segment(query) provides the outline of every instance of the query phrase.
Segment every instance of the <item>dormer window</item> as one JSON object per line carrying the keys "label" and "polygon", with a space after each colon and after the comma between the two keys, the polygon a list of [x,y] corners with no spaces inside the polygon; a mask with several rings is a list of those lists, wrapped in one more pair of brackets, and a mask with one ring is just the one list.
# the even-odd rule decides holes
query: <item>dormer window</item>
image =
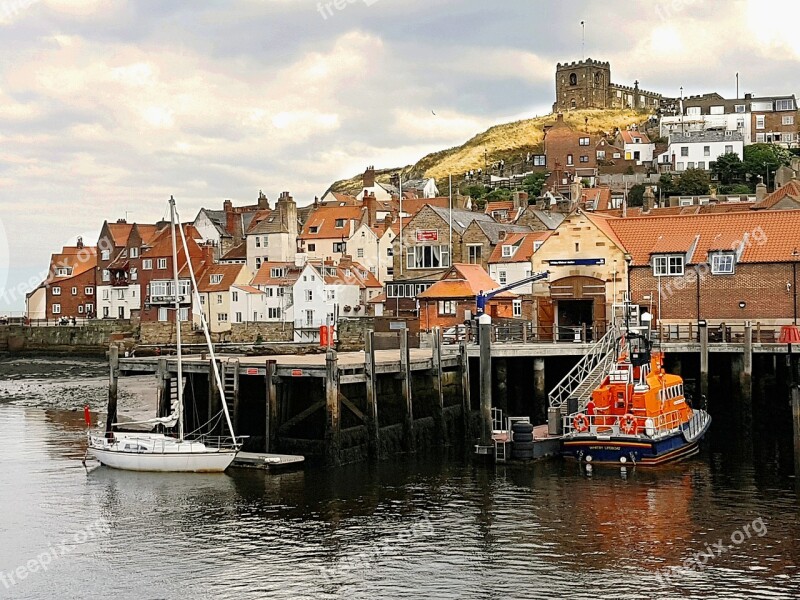
{"label": "dormer window", "polygon": [[684,274],[684,255],[657,255],[653,257],[653,276],[678,276]]}
{"label": "dormer window", "polygon": [[345,223],[345,219],[336,219],[335,222],[335,227],[338,228],[344,228]]}
{"label": "dormer window", "polygon": [[66,267],[61,267],[56,269],[56,276],[69,276],[71,273],[71,269]]}
{"label": "dormer window", "polygon": [[514,254],[514,250],[515,250],[514,246],[510,245],[503,245],[502,248],[502,256],[505,258],[512,257]]}
{"label": "dormer window", "polygon": [[271,278],[280,278],[284,276],[284,270],[281,268],[271,268],[270,274]]}
{"label": "dormer window", "polygon": [[139,249],[136,247],[132,247],[129,252],[130,258],[133,259],[138,258],[139,254]]}
{"label": "dormer window", "polygon": [[319,227],[317,226],[310,226],[309,229],[309,233],[314,234],[318,233]]}
{"label": "dormer window", "polygon": [[213,284],[219,284],[222,282],[222,278],[223,278],[222,274],[212,274],[210,277],[210,283]]}
{"label": "dormer window", "polygon": [[711,273],[714,275],[734,274],[736,258],[734,252],[719,252],[711,255]]}

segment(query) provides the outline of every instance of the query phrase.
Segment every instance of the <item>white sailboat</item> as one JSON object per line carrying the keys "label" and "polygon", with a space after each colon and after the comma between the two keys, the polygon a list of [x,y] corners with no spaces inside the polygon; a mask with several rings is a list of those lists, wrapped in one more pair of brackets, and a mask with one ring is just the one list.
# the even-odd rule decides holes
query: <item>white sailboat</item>
{"label": "white sailboat", "polygon": [[228,468],[238,453],[240,445],[236,438],[224,394],[224,388],[216,361],[205,317],[201,309],[200,316],[218,389],[222,395],[222,408],[230,434],[229,438],[204,436],[188,439],[184,430],[182,350],[180,319],[180,305],[176,229],[180,234],[194,293],[197,294],[197,284],[193,270],[185,236],[178,217],[174,199],[170,197],[170,208],[175,302],[177,357],[177,402],[169,416],[131,424],[160,424],[166,427],[178,426],[178,437],[172,437],[161,433],[135,432],[88,432],[88,452],[94,455],[101,464],[118,469],[138,471],[173,472],[221,472]]}

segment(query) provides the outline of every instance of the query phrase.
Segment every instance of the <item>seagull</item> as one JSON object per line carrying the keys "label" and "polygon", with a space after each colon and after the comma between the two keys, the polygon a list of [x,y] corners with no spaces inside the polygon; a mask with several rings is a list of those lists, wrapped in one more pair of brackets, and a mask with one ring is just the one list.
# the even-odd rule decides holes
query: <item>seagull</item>
{"label": "seagull", "polygon": [[433,110],[431,111],[434,116],[436,116],[436,114]]}

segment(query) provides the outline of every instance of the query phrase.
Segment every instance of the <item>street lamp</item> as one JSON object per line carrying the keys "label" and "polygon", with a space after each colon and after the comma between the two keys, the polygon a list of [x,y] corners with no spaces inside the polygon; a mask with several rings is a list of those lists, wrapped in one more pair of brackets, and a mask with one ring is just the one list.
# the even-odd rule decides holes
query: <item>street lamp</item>
{"label": "street lamp", "polygon": [[625,252],[624,259],[626,263],[627,281],[627,302],[624,303],[625,321],[626,329],[629,329],[629,320],[631,305],[631,265],[633,261],[631,254]]}
{"label": "street lamp", "polygon": [[792,252],[793,262],[792,261],[793,273],[793,322],[795,326],[798,324],[797,305],[797,262],[800,257],[800,251],[795,247]]}

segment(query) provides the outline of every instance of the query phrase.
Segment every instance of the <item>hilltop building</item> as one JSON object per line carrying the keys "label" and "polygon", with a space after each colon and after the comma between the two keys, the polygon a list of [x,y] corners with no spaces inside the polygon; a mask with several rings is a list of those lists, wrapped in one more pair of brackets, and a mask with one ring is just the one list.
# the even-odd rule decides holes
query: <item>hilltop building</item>
{"label": "hilltop building", "polygon": [[568,63],[558,63],[556,67],[556,100],[553,106],[553,112],[578,109],[619,109],[630,108],[646,110],[654,110],[660,107],[662,95],[640,89],[638,80],[634,82],[634,87],[620,85],[611,83],[611,70],[609,62],[596,61],[590,58],[585,60]]}

